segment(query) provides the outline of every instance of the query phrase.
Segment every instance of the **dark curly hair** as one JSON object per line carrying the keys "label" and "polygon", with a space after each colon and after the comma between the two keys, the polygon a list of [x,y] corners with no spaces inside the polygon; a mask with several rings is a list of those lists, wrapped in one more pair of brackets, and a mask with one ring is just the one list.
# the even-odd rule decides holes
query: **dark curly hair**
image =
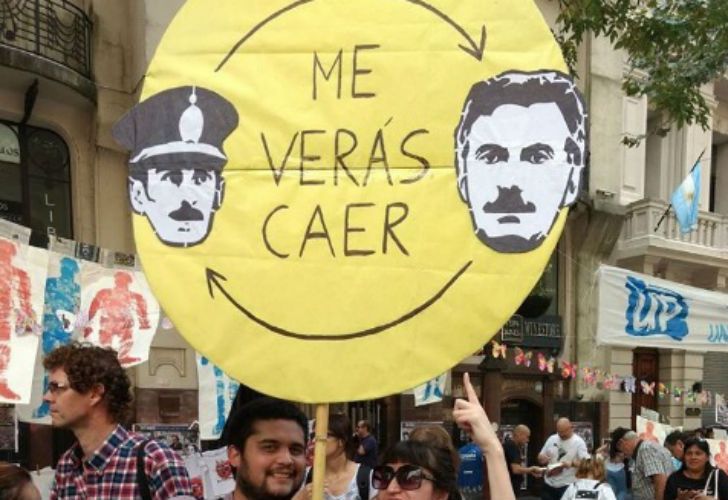
{"label": "dark curly hair", "polygon": [[130,380],[118,360],[116,350],[98,347],[88,343],[73,342],[73,343],[59,347],[46,356],[43,362],[45,369],[49,371],[63,369],[67,375],[71,388],[82,394],[86,394],[95,386],[99,384],[105,388],[103,397],[109,414],[117,422],[123,422],[129,411],[132,400]]}

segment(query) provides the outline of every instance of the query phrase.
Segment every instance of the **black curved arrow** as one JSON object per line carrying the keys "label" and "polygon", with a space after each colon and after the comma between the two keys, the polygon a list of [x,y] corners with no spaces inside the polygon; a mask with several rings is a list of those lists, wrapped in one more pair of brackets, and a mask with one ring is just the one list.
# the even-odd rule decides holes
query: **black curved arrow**
{"label": "black curved arrow", "polygon": [[450,278],[447,283],[430,298],[418,306],[398,318],[383,324],[358,331],[338,334],[302,333],[285,329],[262,319],[235,300],[223,286],[221,282],[228,281],[226,277],[210,268],[206,268],[206,276],[209,294],[214,299],[213,286],[219,289],[226,298],[232,304],[249,319],[272,332],[283,336],[300,340],[325,341],[342,341],[374,335],[413,318],[439,300],[447,291],[464,273],[473,262],[469,261]]}
{"label": "black curved arrow", "polygon": [[311,2],[315,0],[297,0],[291,4],[275,12],[256,25],[237,42],[220,63],[215,70],[215,72],[219,71],[242,44],[266,24],[281,15],[301,5]]}
{"label": "black curved arrow", "polygon": [[[440,10],[422,0],[404,0],[428,10],[452,26],[467,41],[467,45],[457,44],[461,49],[479,61],[483,58],[487,36],[485,24],[482,26],[479,40],[477,41],[470,36],[462,27]],[[226,55],[216,68],[215,72],[219,71],[239,48],[239,47],[266,24],[279,16],[304,4],[311,2],[315,0],[298,0],[273,13],[256,25],[239,40]]]}
{"label": "black curved arrow", "polygon": [[479,41],[477,42],[457,23],[445,14],[433,6],[421,0],[405,0],[411,3],[423,7],[439,17],[454,28],[468,41],[468,46],[460,44],[458,46],[467,53],[479,61],[482,61],[487,37],[486,28],[485,24],[482,27]]}

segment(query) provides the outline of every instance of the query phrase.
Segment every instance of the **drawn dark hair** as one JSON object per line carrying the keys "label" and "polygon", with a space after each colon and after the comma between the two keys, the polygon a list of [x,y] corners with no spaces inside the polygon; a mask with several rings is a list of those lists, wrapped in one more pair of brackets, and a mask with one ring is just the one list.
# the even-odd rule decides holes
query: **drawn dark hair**
{"label": "drawn dark hair", "polygon": [[508,71],[486,80],[475,83],[471,88],[464,104],[460,121],[455,131],[455,162],[458,181],[458,185],[462,185],[466,176],[466,166],[465,161],[468,155],[470,132],[475,121],[482,116],[489,116],[499,107],[506,104],[513,104],[526,107],[538,103],[554,103],[561,111],[570,134],[564,145],[568,163],[578,167],[584,167],[586,160],[586,147],[588,135],[588,123],[586,109],[582,96],[571,78],[566,74],[556,71],[541,70],[532,72]]}
{"label": "drawn dark hair", "polygon": [[103,399],[110,415],[117,422],[123,422],[128,414],[132,400],[130,380],[118,360],[116,350],[100,347],[87,343],[74,342],[54,349],[42,362],[46,370],[63,369],[67,375],[71,388],[82,394],[88,393],[95,385],[102,385],[104,389]]}

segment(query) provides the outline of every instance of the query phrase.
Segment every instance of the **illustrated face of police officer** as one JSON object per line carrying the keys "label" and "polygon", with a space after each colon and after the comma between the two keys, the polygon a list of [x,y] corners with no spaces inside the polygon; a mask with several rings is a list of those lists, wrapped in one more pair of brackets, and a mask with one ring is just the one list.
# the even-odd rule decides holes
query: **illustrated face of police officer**
{"label": "illustrated face of police officer", "polygon": [[499,252],[524,252],[538,247],[549,233],[561,208],[574,202],[583,164],[584,141],[579,145],[574,139],[574,131],[570,129],[562,109],[556,103],[535,99],[530,103],[527,94],[510,102],[483,108],[487,111],[469,122],[470,127],[460,147],[459,167],[460,171],[459,187],[462,198],[468,203],[475,232],[483,243]]}
{"label": "illustrated face of police officer", "polygon": [[223,179],[217,171],[209,169],[171,169],[165,170],[152,168],[147,171],[146,183],[139,179],[130,178],[130,197],[133,209],[138,213],[147,217],[158,237],[166,244],[176,246],[190,246],[202,242],[210,232],[215,211],[220,207],[222,200]]}

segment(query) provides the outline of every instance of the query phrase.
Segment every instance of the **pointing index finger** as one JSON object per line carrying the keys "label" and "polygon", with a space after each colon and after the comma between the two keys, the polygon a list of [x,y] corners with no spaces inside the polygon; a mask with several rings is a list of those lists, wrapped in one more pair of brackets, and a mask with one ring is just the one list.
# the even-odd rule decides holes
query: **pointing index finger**
{"label": "pointing index finger", "polygon": [[469,373],[465,372],[463,377],[463,381],[465,390],[467,395],[468,401],[472,403],[478,403],[479,405],[479,400],[477,395],[470,381]]}

